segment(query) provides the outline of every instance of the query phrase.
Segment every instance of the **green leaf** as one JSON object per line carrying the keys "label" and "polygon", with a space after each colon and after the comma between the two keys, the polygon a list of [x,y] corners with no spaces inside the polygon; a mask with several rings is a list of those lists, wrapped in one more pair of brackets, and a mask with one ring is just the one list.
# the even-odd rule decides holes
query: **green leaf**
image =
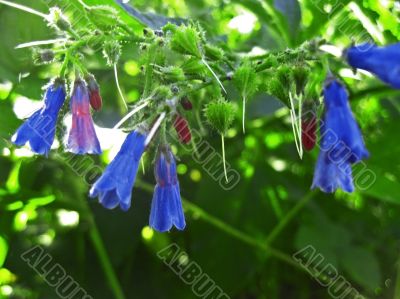
{"label": "green leaf", "polygon": [[358,283],[368,290],[373,291],[381,285],[381,272],[379,266],[378,261],[375,255],[370,251],[362,247],[357,247],[349,247],[345,250],[340,258],[340,263],[343,268],[351,277],[354,281]]}
{"label": "green leaf", "polygon": [[131,16],[136,19],[141,23],[153,29],[159,29],[164,26],[168,23],[173,23],[179,25],[183,24],[186,22],[184,19],[178,18],[170,18],[163,16],[151,13],[143,13],[138,10],[130,5],[126,3],[125,3],[121,0],[115,0],[115,2],[119,5]]}
{"label": "green leaf", "polygon": [[282,15],[284,17],[287,28],[287,31],[291,33],[290,34],[292,39],[296,38],[297,35],[300,30],[301,16],[301,11],[299,3],[297,0],[274,0],[274,5],[275,7]]}
{"label": "green leaf", "polygon": [[0,269],[3,266],[8,253],[8,243],[5,238],[0,235]]}

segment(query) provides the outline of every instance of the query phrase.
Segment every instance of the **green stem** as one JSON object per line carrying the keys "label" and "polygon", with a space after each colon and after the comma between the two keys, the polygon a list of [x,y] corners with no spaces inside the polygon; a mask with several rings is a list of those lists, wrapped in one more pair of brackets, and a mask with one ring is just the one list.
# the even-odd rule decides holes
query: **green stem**
{"label": "green stem", "polygon": [[397,263],[398,264],[397,267],[397,275],[395,288],[394,295],[393,299],[400,299],[400,260],[398,260]]}
{"label": "green stem", "polygon": [[285,216],[272,231],[271,231],[266,240],[266,244],[271,244],[290,222],[299,212],[313,197],[315,194],[315,192],[311,192],[309,193],[308,193],[299,201],[297,203]]}
{"label": "green stem", "polygon": [[[114,295],[114,298],[119,299],[125,299],[125,296],[122,290],[122,288],[117,278],[117,276],[113,268],[102,240],[96,224],[92,216],[90,216],[91,220],[91,226],[89,232],[90,239],[95,250],[97,254],[103,270],[110,287]],[[88,209],[90,214],[92,212]]]}
{"label": "green stem", "polygon": [[153,81],[153,67],[154,59],[156,52],[156,48],[154,45],[150,45],[149,52],[147,61],[145,67],[145,77],[144,88],[142,96],[143,98],[147,98],[150,94]]}
{"label": "green stem", "polygon": [[[205,211],[196,205],[187,200],[182,199],[185,210],[188,210],[197,215],[202,219],[212,225],[224,232],[237,239],[253,247],[260,249],[268,254],[273,257],[303,272],[310,274],[312,277],[317,278],[330,284],[333,280],[329,277],[328,277],[321,272],[316,271],[312,269],[308,269],[304,267],[298,263],[289,255],[279,250],[273,248],[264,242],[257,239],[229,225],[217,218],[209,214]],[[149,190],[148,189],[152,190],[151,186],[149,186],[145,189]]]}
{"label": "green stem", "polygon": [[[261,240],[259,240],[229,225],[217,218],[209,214],[198,206],[183,198],[182,199],[183,205],[186,210],[191,212],[202,219],[206,222],[210,224],[233,237],[251,246],[262,250],[274,257],[300,270],[307,272],[303,267],[293,260],[291,256],[285,253],[271,247]],[[135,181],[137,186],[148,192],[153,192],[153,187],[149,184],[139,180]]]}
{"label": "green stem", "polygon": [[70,59],[70,55],[69,51],[67,51],[63,62],[61,68],[60,72],[60,76],[61,78],[65,78],[66,71],[68,67],[68,64]]}
{"label": "green stem", "polygon": [[[229,225],[217,218],[209,214],[198,206],[183,198],[182,199],[183,205],[186,211],[190,211],[191,212],[208,223],[240,241],[253,247],[259,249],[273,257],[301,271],[311,275],[312,277],[320,279],[328,284],[332,283],[332,279],[328,277],[321,272],[310,269],[304,267],[298,263],[289,255],[268,245],[268,244],[249,235]],[[153,187],[149,184],[139,180],[135,181],[137,186],[148,192],[153,192]]]}

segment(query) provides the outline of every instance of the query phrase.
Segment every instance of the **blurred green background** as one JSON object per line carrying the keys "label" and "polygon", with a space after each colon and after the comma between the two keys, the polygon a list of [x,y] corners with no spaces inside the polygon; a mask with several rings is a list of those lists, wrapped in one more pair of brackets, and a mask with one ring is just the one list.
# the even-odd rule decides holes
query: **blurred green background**
{"label": "blurred green background", "polygon": [[[32,155],[28,149],[16,149],[9,140],[26,115],[40,105],[42,88],[59,68],[55,66],[34,66],[30,49],[14,49],[20,43],[56,37],[40,18],[0,4],[0,298],[57,298],[55,291],[21,259],[20,255],[39,243],[93,298],[117,298],[118,289],[122,289],[126,298],[198,298],[185,283],[157,257],[157,252],[171,243],[177,243],[189,256],[180,262],[194,261],[232,298],[244,299],[305,298],[331,298],[326,287],[321,286],[310,274],[302,270],[290,256],[310,244],[356,289],[367,298],[399,298],[400,248],[400,149],[399,140],[400,94],[383,85],[371,76],[356,74],[339,64],[333,66],[350,88],[352,108],[362,128],[371,157],[365,164],[377,177],[370,188],[349,195],[339,191],[331,195],[309,191],[318,150],[308,153],[300,160],[296,151],[288,111],[275,99],[262,92],[249,102],[246,135],[241,134],[240,115],[226,138],[227,160],[241,175],[240,183],[231,191],[224,191],[191,156],[192,153],[177,147],[182,196],[189,201],[185,204],[187,227],[184,232],[156,233],[147,227],[154,180],[151,163],[146,163],[145,172],[139,171],[139,181],[134,191],[132,208],[126,213],[119,210],[108,211],[87,197],[91,180],[74,171],[69,163],[85,168],[85,161],[55,150],[47,158]],[[379,44],[388,44],[400,41],[400,3],[396,1],[359,0],[355,1],[273,0],[137,0],[129,2],[139,10],[167,16],[197,20],[202,24],[211,40],[222,41],[233,51],[242,53],[278,50],[297,46],[309,39],[320,37],[339,48],[370,39]],[[109,148],[122,140],[109,130],[123,115],[112,73],[99,51],[88,56],[86,64],[99,81],[105,105],[102,111],[94,115],[101,142]],[[130,103],[136,101],[141,91],[140,59],[136,45],[125,46],[119,66],[121,83]],[[86,4],[110,4],[120,11],[122,18],[139,33],[143,27],[111,0],[86,0]],[[102,170],[109,161],[114,147],[93,160]],[[24,4],[47,13],[45,1],[20,1]],[[210,131],[206,138],[219,152],[220,137]],[[230,100],[241,102],[232,86],[227,84]],[[192,100],[198,111],[196,100],[203,95],[199,92]],[[199,129],[199,122],[190,122],[193,129]],[[63,6],[66,1],[52,1]]]}

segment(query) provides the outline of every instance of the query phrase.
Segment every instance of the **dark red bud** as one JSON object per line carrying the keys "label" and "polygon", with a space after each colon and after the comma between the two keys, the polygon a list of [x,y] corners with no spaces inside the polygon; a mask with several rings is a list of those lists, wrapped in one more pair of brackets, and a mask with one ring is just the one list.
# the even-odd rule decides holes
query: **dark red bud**
{"label": "dark red bud", "polygon": [[93,109],[97,111],[101,110],[102,106],[102,98],[100,94],[99,90],[95,90],[93,91],[89,91],[89,94],[90,104]]}
{"label": "dark red bud", "polygon": [[93,109],[97,111],[101,109],[102,107],[102,98],[100,94],[100,89],[98,84],[94,76],[89,74],[86,78],[87,83],[89,91],[89,94],[90,104]]}
{"label": "dark red bud", "polygon": [[302,120],[302,144],[304,149],[308,151],[310,151],[315,147],[316,141],[317,121],[317,119],[315,115],[314,115],[309,118],[305,119]]}
{"label": "dark red bud", "polygon": [[182,106],[185,110],[192,110],[193,106],[191,102],[187,97],[183,97],[180,102]]}
{"label": "dark red bud", "polygon": [[175,119],[174,124],[174,126],[177,132],[179,139],[182,143],[187,144],[191,141],[191,134],[189,126],[187,121],[185,118],[178,114]]}

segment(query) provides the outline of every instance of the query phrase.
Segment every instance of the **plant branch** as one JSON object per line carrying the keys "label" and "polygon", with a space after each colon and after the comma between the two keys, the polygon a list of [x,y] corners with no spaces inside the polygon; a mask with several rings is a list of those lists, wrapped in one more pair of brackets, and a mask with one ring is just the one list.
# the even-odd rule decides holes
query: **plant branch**
{"label": "plant branch", "polygon": [[123,291],[108,255],[94,219],[93,215],[86,202],[86,208],[90,223],[89,236],[92,244],[96,252],[102,268],[107,281],[115,298],[118,299],[124,299],[126,298]]}
{"label": "plant branch", "polygon": [[314,196],[316,192],[308,192],[304,197],[300,199],[297,203],[285,216],[272,231],[271,231],[266,240],[266,242],[268,245],[272,243],[276,238],[299,212]]}

